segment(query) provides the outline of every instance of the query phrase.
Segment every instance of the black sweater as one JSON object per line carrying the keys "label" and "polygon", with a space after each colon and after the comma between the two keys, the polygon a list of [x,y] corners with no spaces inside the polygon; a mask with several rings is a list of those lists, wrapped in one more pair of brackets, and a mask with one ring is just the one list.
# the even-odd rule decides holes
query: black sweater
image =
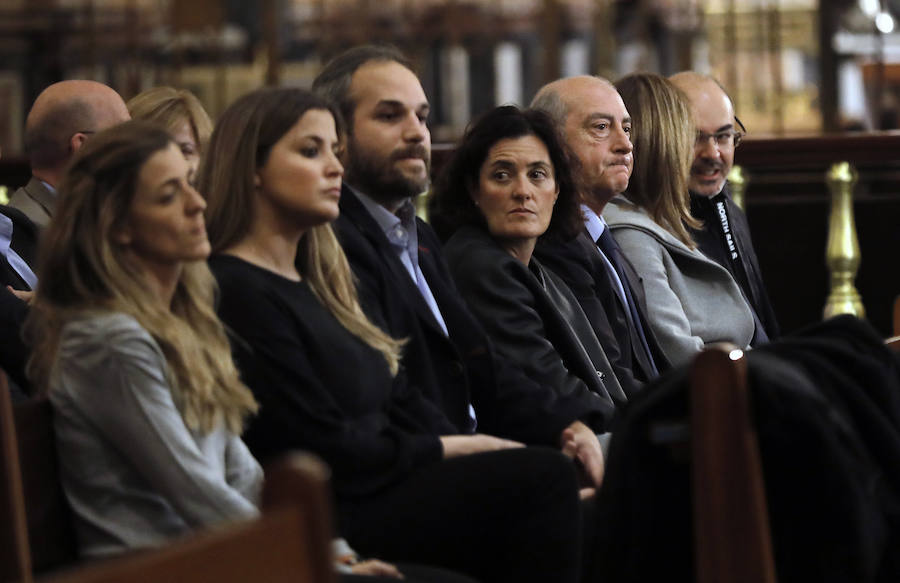
{"label": "black sweater", "polygon": [[320,302],[305,282],[295,282],[229,255],[213,256],[209,263],[220,285],[219,315],[230,330],[235,359],[245,383],[250,387],[261,407],[257,416],[252,420],[244,437],[251,450],[261,461],[288,450],[303,449],[319,454],[332,468],[332,485],[339,502],[343,499],[366,497],[406,476],[413,468],[439,460],[443,452],[437,435],[454,432],[439,410],[405,385],[402,376],[393,379],[383,356],[346,330]]}

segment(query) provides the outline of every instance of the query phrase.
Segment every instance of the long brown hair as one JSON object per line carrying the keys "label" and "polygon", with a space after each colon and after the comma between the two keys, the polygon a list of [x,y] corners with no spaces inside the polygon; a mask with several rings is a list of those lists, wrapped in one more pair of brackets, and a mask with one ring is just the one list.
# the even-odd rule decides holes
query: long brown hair
{"label": "long brown hair", "polygon": [[687,228],[700,228],[703,224],[690,214],[688,185],[690,169],[693,160],[694,124],[688,98],[666,78],[650,73],[635,73],[622,78],[614,84],[632,117],[632,142],[634,150],[634,167],[625,196],[643,209],[658,223],[692,249],[697,246]]}
{"label": "long brown hair", "polygon": [[[207,226],[213,253],[221,252],[239,243],[250,231],[254,218],[256,172],[264,165],[273,146],[293,127],[306,111],[317,109],[329,111],[334,118],[339,134],[343,133],[342,118],[330,102],[307,91],[291,88],[257,90],[239,99],[222,114],[211,137],[208,153],[200,168],[198,189],[207,199]],[[384,355],[393,375],[398,371],[402,342],[392,338],[368,320],[361,309],[349,264],[330,224],[325,223],[309,229],[299,243],[296,265],[319,300],[347,330]]]}
{"label": "long brown hair", "polygon": [[46,390],[64,324],[100,312],[120,312],[132,316],[154,339],[165,354],[173,396],[188,427],[208,433],[221,419],[230,430],[240,432],[245,416],[257,409],[250,391],[239,381],[224,330],[213,309],[214,281],[204,260],[185,263],[170,307],[163,305],[152,293],[143,272],[130,257],[127,248],[115,242],[114,236],[126,223],[136,191],[140,170],[150,157],[174,143],[167,132],[147,122],[131,121],[95,135],[78,153],[59,186],[59,203],[42,239],[39,257],[39,286],[26,325],[26,334],[34,347],[27,371],[37,386]]}

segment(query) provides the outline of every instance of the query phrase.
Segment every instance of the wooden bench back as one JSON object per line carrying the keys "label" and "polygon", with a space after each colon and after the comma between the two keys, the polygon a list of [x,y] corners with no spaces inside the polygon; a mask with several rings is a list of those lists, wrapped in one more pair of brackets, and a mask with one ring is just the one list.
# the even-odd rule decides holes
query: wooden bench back
{"label": "wooden bench back", "polygon": [[0,473],[0,550],[0,582],[31,580],[31,563],[28,542],[24,495],[22,484],[13,410],[8,383],[5,374],[0,370]]}
{"label": "wooden bench back", "polygon": [[746,363],[742,352],[733,346],[706,348],[693,362],[690,374],[692,481],[696,574],[697,583],[775,583],[776,577],[759,445],[751,417],[746,375]]}
{"label": "wooden bench back", "polygon": [[268,468],[264,496],[266,502],[264,511],[259,519],[234,524],[197,533],[158,550],[143,552],[89,565],[38,580],[42,583],[113,583],[126,581],[130,583],[182,582],[187,583],[241,583],[249,581],[263,581],[267,583],[333,583],[336,579],[331,563],[330,546],[331,533],[330,516],[326,493],[327,473],[323,465],[310,456],[291,456]]}

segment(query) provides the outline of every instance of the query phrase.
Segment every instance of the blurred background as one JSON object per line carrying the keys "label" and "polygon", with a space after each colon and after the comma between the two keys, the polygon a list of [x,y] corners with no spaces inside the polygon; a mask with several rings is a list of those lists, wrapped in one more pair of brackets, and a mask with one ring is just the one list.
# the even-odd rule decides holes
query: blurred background
{"label": "blurred background", "polygon": [[50,83],[67,78],[86,78],[106,82],[127,98],[151,86],[167,84],[193,89],[214,117],[238,95],[263,85],[309,85],[323,62],[346,47],[363,42],[391,42],[413,57],[434,108],[432,125],[435,141],[453,141],[472,117],[500,103],[526,104],[545,81],[562,76],[591,73],[614,78],[642,69],[667,74],[688,68],[715,74],[732,93],[738,114],[753,135],[789,136],[846,130],[891,129],[900,125],[900,35],[895,29],[895,17],[900,15],[900,0],[474,0],[0,0],[0,146],[6,156],[20,156],[23,117],[37,93]]}

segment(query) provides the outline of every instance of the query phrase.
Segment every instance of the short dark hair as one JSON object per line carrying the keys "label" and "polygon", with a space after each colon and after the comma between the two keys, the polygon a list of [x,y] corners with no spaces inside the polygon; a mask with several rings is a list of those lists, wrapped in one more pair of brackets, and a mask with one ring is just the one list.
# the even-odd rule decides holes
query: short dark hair
{"label": "short dark hair", "polygon": [[351,48],[330,60],[313,80],[312,91],[336,104],[347,125],[348,131],[352,130],[354,112],[356,104],[350,95],[350,87],[353,74],[361,67],[370,62],[395,62],[411,70],[411,63],[400,50],[391,45],[375,45],[369,44]]}
{"label": "short dark hair", "polygon": [[542,237],[554,238],[567,240],[575,236],[583,227],[583,219],[580,209],[580,187],[576,178],[578,174],[573,166],[577,162],[562,138],[556,125],[546,112],[534,109],[521,109],[512,105],[505,105],[490,111],[469,127],[435,184],[429,199],[429,221],[441,239],[446,240],[458,229],[466,224],[486,228],[486,222],[481,212],[475,205],[471,195],[478,186],[480,172],[491,148],[499,141],[533,135],[543,142],[549,153],[559,194],[548,229]]}

